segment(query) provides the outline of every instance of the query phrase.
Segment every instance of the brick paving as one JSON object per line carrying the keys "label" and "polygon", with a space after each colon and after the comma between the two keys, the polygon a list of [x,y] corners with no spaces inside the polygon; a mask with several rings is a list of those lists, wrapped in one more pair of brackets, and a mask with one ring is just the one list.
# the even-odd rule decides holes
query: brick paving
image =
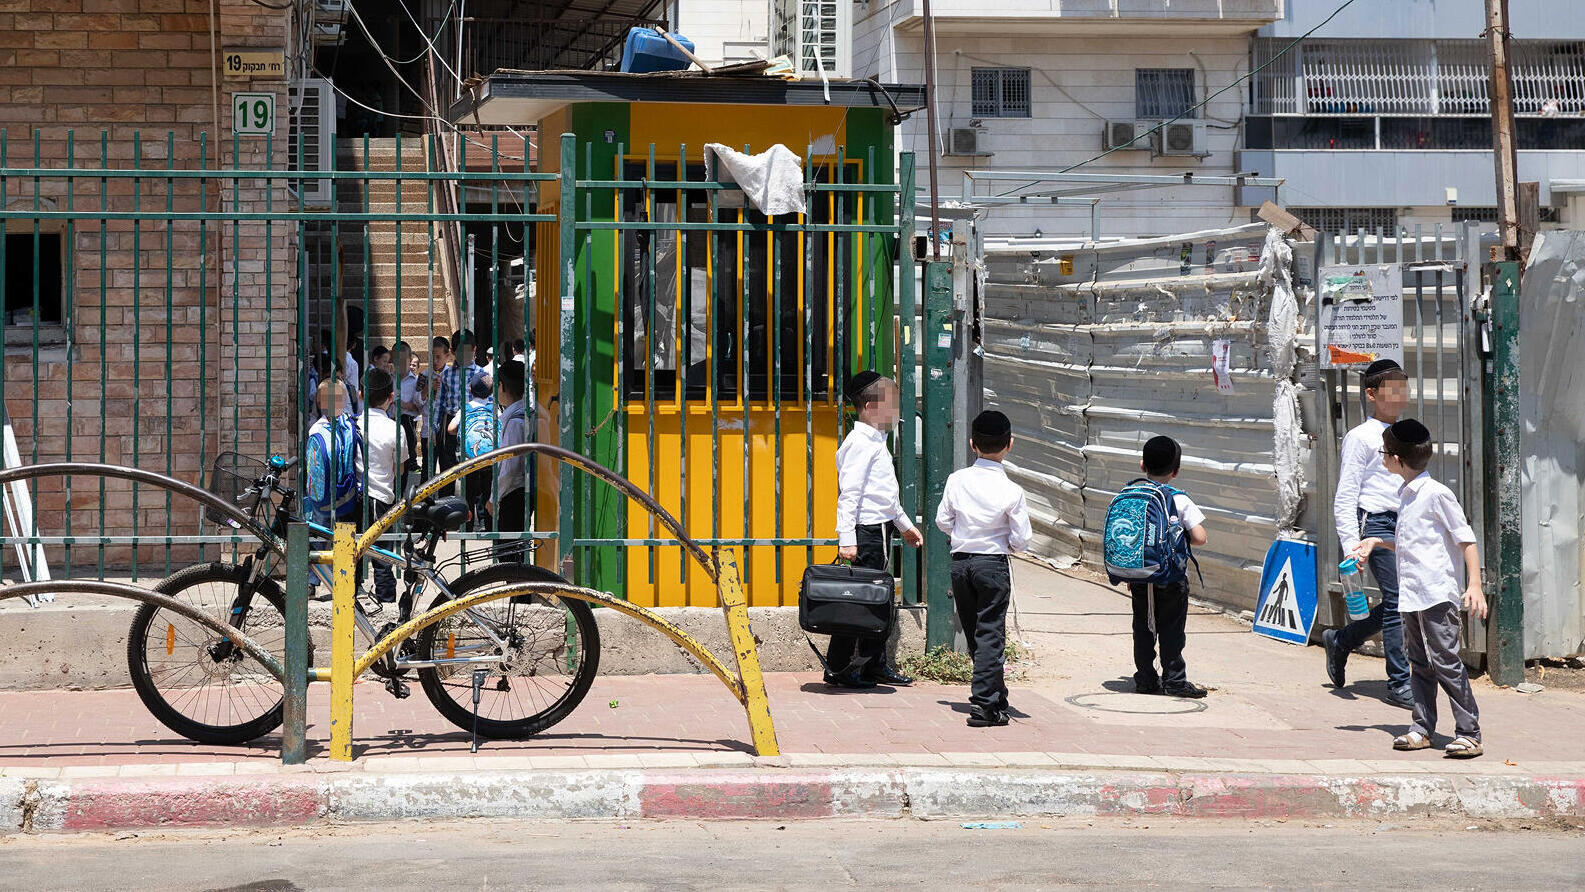
{"label": "brick paving", "polygon": [[[768,685],[781,748],[804,764],[868,760],[973,762],[979,753],[1002,765],[1010,754],[1057,754],[1056,762],[1127,767],[1214,767],[1222,761],[1278,760],[1292,770],[1311,765],[1439,770],[1453,767],[1434,750],[1406,754],[1390,751],[1390,736],[1403,730],[1409,714],[1382,702],[1381,660],[1358,656],[1349,664],[1354,687],[1338,693],[1326,686],[1319,648],[1292,647],[1255,637],[1238,621],[1200,609],[1190,617],[1190,676],[1214,691],[1200,703],[1130,694],[1127,600],[1107,588],[1021,562],[1017,566],[1018,636],[1031,644],[1037,661],[1013,687],[1014,723],[998,730],[966,728],[966,688],[928,684],[863,692],[834,691],[808,673],[772,674]],[[640,756],[646,764],[675,755],[683,765],[749,751],[744,713],[723,687],[710,676],[599,676],[586,700],[567,720],[530,741],[483,741],[481,757],[566,757],[568,765],[614,763],[605,757]],[[279,738],[272,735],[245,747],[209,747],[181,739],[152,719],[131,690],[0,693],[0,769],[222,762],[268,762],[279,758]],[[1585,761],[1585,695],[1558,690],[1526,695],[1477,681],[1488,755],[1469,766],[1492,770],[1562,771]],[[394,700],[375,679],[357,685],[356,738],[359,756],[372,768],[421,756],[439,766],[469,752],[469,735],[440,718],[416,686],[410,699]],[[309,737],[319,755],[328,737],[328,685],[312,686]]]}

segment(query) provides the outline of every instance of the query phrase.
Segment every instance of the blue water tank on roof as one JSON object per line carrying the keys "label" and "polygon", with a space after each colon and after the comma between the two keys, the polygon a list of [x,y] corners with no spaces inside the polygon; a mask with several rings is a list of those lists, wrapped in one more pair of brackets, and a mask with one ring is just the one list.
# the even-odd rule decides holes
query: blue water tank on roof
{"label": "blue water tank on roof", "polygon": [[[651,28],[634,27],[626,37],[620,71],[627,73],[643,73],[686,70],[691,64],[690,60],[664,37]],[[690,52],[694,51],[694,44],[684,36],[673,34],[672,36]]]}

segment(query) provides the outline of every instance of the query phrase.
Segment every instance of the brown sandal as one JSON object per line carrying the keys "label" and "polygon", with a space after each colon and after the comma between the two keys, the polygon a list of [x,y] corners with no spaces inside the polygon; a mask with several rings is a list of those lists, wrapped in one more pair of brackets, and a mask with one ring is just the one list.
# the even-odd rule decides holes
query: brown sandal
{"label": "brown sandal", "polygon": [[1477,757],[1483,754],[1483,748],[1479,741],[1464,735],[1459,735],[1444,748],[1444,754],[1446,758],[1464,759]]}
{"label": "brown sandal", "polygon": [[1417,731],[1411,731],[1403,735],[1396,737],[1393,741],[1393,749],[1400,751],[1412,751],[1425,749],[1431,747],[1431,741],[1427,736]]}

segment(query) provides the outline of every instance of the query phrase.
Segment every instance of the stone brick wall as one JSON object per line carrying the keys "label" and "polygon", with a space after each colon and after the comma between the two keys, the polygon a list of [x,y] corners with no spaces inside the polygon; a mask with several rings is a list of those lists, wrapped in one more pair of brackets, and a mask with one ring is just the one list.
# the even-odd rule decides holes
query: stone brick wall
{"label": "stone brick wall", "polygon": [[[249,214],[293,206],[283,181],[215,179],[117,179],[44,177],[6,177],[3,203],[8,210],[74,210],[84,218],[38,225],[64,235],[68,324],[40,327],[36,350],[31,325],[8,325],[2,392],[23,461],[103,461],[137,466],[191,481],[202,480],[217,451],[234,450],[253,457],[296,452],[297,223],[92,219],[92,211],[201,211]],[[5,167],[286,169],[288,157],[286,84],[220,80],[217,116],[209,0],[0,0],[0,126],[5,132]],[[104,509],[103,536],[215,533],[192,503],[143,486],[135,495],[127,483],[79,478],[40,480],[34,491],[42,535],[100,535],[100,507]],[[219,0],[213,46],[293,47],[288,15],[245,0]],[[231,137],[231,91],[276,93],[277,137]],[[140,546],[136,559],[145,571],[162,574],[168,556],[176,567],[197,557],[195,547]],[[101,557],[94,546],[77,546],[71,556],[74,575],[91,574]],[[102,555],[109,566],[124,566],[134,558],[129,548],[113,546]],[[64,577],[64,548],[48,549],[52,574]],[[6,233],[32,235],[32,220],[6,220]],[[6,549],[4,572],[15,572],[14,554]]]}

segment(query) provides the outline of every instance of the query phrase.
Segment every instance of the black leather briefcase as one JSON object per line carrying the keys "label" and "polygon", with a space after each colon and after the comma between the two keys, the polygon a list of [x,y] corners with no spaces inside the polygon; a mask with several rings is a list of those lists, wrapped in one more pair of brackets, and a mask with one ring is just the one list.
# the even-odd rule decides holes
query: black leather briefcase
{"label": "black leather briefcase", "polygon": [[894,590],[895,581],[888,571],[834,564],[809,566],[803,576],[800,589],[799,622],[804,631],[818,634],[851,636],[863,638],[884,638],[890,635],[895,618]]}

